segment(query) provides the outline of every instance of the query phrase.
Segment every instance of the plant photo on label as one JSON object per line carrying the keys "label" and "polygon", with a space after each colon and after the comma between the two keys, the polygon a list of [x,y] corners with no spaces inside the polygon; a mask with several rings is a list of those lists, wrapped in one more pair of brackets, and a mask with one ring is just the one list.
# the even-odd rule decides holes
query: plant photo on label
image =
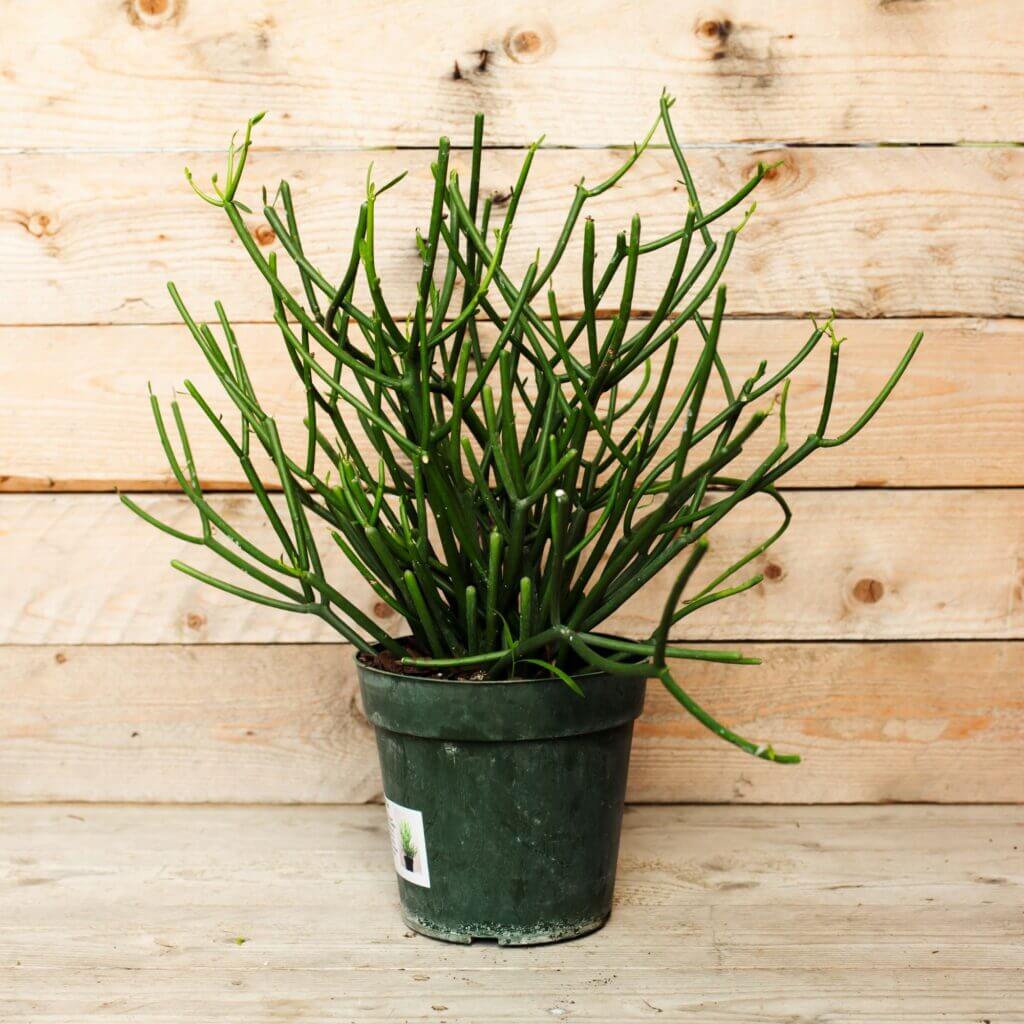
{"label": "plant photo on label", "polygon": [[411,828],[408,822],[403,821],[400,826],[400,838],[406,870],[410,871],[414,871],[414,860],[418,851],[413,841]]}

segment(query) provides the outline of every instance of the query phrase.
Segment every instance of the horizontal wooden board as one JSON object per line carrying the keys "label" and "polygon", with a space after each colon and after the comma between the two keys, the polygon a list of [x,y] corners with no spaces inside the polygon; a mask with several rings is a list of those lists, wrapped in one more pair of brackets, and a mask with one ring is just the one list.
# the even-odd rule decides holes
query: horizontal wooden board
{"label": "horizontal wooden board", "polygon": [[337,5],[321,0],[285,5],[268,0],[230,0],[214,5],[176,0],[93,0],[61,4],[46,17],[28,0],[7,4],[0,54],[6,77],[0,107],[5,147],[62,149],[219,147],[249,114],[269,106],[275,117],[267,136],[279,146],[431,145],[442,132],[466,142],[473,112],[487,112],[492,142],[518,146],[542,132],[559,144],[627,143],[644,129],[663,86],[678,96],[677,117],[682,136],[695,141],[831,141],[1017,139],[1024,135],[1024,112],[1017,83],[1023,71],[1020,19],[1013,0],[973,0],[968,4],[879,0],[855,4],[737,0],[720,7],[695,1],[625,6],[606,0],[557,5],[533,3],[484,5],[455,0]]}
{"label": "horizontal wooden board", "polygon": [[[769,576],[757,590],[701,610],[678,636],[686,640],[1024,638],[1021,562],[1024,545],[1024,490],[794,492],[790,497],[796,521],[774,549],[751,564]],[[0,495],[0,561],[11,584],[0,592],[0,641],[7,643],[213,643],[329,640],[334,636],[315,619],[248,604],[176,574],[166,565],[172,556],[227,576],[227,569],[210,553],[174,540],[134,518],[112,495]],[[760,496],[741,505],[712,537],[712,552],[701,568],[701,578],[734,560],[773,531],[778,519],[772,502]],[[609,621],[608,628],[629,635],[650,635],[671,582],[664,572]],[[391,629],[400,628],[391,611],[379,603],[325,537],[325,563],[335,585]],[[223,515],[274,553],[278,552],[252,495],[224,495],[214,498]],[[178,495],[147,495],[138,499],[145,509],[182,529],[197,529],[190,505]]]}
{"label": "horizontal wooden board", "polygon": [[[223,646],[11,647],[0,665],[0,801],[54,801],[355,803],[382,798],[372,729],[362,713],[350,647],[330,645]],[[756,644],[747,650],[765,660],[759,669],[693,663],[680,669],[679,679],[695,698],[743,734],[804,755],[798,768],[766,764],[728,747],[687,716],[658,683],[649,684],[646,708],[635,735],[628,799],[647,802],[829,803],[911,801],[964,802],[1024,802],[1024,643]]]}
{"label": "horizontal wooden board", "polygon": [[512,950],[485,943],[460,948],[413,935],[401,921],[381,808],[7,806],[0,811],[0,1004],[6,1021],[164,1022],[170,1019],[267,1024],[284,1020],[471,1024],[558,1019],[614,1024],[634,1021],[699,1019],[710,1024],[777,1024],[830,1019],[850,1024],[931,1024],[936,1020],[1020,1024],[1021,813],[994,807],[635,808],[625,815],[613,914],[606,928],[581,942]]}
{"label": "horizontal wooden board", "polygon": [[[848,335],[832,420],[837,430],[854,421],[875,394],[902,352],[913,326],[925,329],[926,341],[900,387],[869,428],[840,452],[822,453],[806,462],[786,481],[789,486],[919,486],[1014,485],[1024,483],[1024,323],[938,320],[915,323],[880,321],[839,323],[840,332]],[[222,410],[233,409],[185,327],[169,325],[0,329],[0,491],[58,490],[177,489],[155,432],[146,391],[148,383],[160,397],[170,396],[188,378]],[[286,450],[305,451],[305,399],[275,327],[247,324],[238,332],[258,394],[280,425]],[[796,321],[735,320],[728,324],[719,347],[740,380],[765,356],[771,368],[781,367],[805,340],[809,327]],[[204,484],[214,490],[248,487],[243,472],[213,428],[183,395],[193,448]],[[794,379],[790,416],[792,436],[801,439],[815,427],[826,375],[827,347],[824,343]],[[667,408],[685,383],[693,362],[682,359],[667,392]],[[711,413],[720,407],[710,394],[704,408]],[[272,467],[266,465],[265,479],[277,481]]]}
{"label": "horizontal wooden board", "polygon": [[[726,277],[732,314],[799,315],[836,310],[850,316],[1024,315],[1024,151],[1013,149],[805,149],[784,150],[708,149],[692,152],[692,171],[710,207],[747,181],[759,159],[784,161],[758,191],[759,209],[740,237]],[[213,318],[213,300],[220,296],[233,319],[269,321],[273,313],[265,285],[222,214],[193,195],[181,174],[186,162],[203,181],[222,163],[219,157],[191,154],[77,155],[60,158],[46,154],[0,156],[0,324],[177,323],[165,284],[174,278],[198,318]],[[377,229],[378,267],[389,303],[404,317],[420,269],[413,228],[427,226],[431,185],[428,154],[420,152],[268,152],[256,149],[242,197],[257,202],[259,184],[291,178],[309,255],[334,279],[344,266],[370,160],[378,183],[408,167],[409,177],[381,200]],[[580,176],[595,184],[622,163],[624,150],[549,150],[538,156],[506,255],[506,268],[518,280],[535,253],[549,254]],[[646,154],[622,184],[592,201],[602,261],[636,210],[643,216],[643,238],[654,239],[681,226],[687,202],[673,158],[664,150]],[[634,311],[655,309],[674,254],[666,248],[646,256],[637,284]],[[483,193],[506,196],[522,154],[501,150],[487,155],[483,175]],[[573,242],[555,279],[563,312],[580,307],[579,244]],[[248,226],[269,252],[275,238],[256,213]],[[618,281],[605,303],[618,304]],[[464,168],[466,154],[458,154],[454,163]],[[725,219],[737,225],[740,210]]]}

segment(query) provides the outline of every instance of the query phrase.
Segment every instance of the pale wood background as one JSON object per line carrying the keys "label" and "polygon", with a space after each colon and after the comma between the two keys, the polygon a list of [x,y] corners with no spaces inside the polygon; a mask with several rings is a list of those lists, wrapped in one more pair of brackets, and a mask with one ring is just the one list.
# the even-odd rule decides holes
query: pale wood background
{"label": "pale wood background", "polygon": [[[504,192],[526,142],[546,132],[511,260],[545,247],[581,173],[595,180],[653,120],[662,85],[678,97],[676,120],[702,191],[712,198],[735,189],[759,158],[784,161],[759,192],[759,211],[739,242],[731,271],[727,355],[745,369],[762,354],[775,364],[805,336],[804,315],[838,310],[849,338],[835,422],[850,421],[920,326],[926,343],[892,403],[853,445],[810,461],[790,480],[797,522],[762,563],[771,578],[754,594],[709,608],[688,638],[737,644],[767,660],[760,670],[701,666],[686,678],[696,696],[743,730],[806,754],[801,769],[772,768],[721,746],[653,690],[638,733],[630,796],[646,801],[1020,801],[1024,795],[1024,154],[1012,143],[1024,137],[1024,19],[1015,0],[767,0],[535,3],[140,0],[9,0],[0,45],[0,644],[0,800],[361,801],[379,798],[371,733],[360,712],[348,653],[312,622],[225,600],[170,571],[177,545],[129,517],[111,491],[126,488],[171,520],[187,522],[188,508],[173,492],[149,420],[145,383],[166,395],[185,377],[209,380],[163,286],[171,276],[198,310],[220,296],[235,319],[268,408],[285,417],[298,398],[293,372],[268,326],[267,297],[221,215],[192,196],[180,172],[186,162],[202,177],[220,166],[228,135],[256,110],[268,108],[249,170],[250,188],[290,177],[311,251],[342,256],[369,160],[379,179],[408,166],[411,175],[382,211],[380,267],[389,292],[401,297],[415,265],[411,229],[424,220],[430,146],[442,132],[464,147],[476,109],[489,115],[484,188]],[[676,223],[682,207],[669,156],[656,149],[594,209],[604,244],[639,209],[652,231]],[[197,430],[196,450],[211,488],[238,492],[241,478],[212,437]],[[654,585],[616,623],[631,635],[648,630],[663,588]],[[717,556],[764,530],[763,506],[751,505],[722,540]],[[820,360],[799,377],[794,396],[810,418],[820,391]],[[230,492],[217,499],[254,530],[261,527],[250,496]],[[253,235],[270,249],[275,238],[254,214]],[[651,304],[653,271],[637,295],[640,311]],[[559,292],[570,306],[575,282],[566,274]]]}

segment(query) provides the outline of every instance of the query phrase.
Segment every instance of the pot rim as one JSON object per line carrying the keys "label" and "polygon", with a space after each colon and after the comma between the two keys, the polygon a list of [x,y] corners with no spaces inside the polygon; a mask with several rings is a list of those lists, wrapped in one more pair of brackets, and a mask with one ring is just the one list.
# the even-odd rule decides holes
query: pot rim
{"label": "pot rim", "polygon": [[480,682],[406,675],[379,670],[358,659],[356,663],[365,718],[378,730],[435,740],[505,742],[556,739],[594,733],[625,725],[639,716],[643,707],[647,678],[601,672],[578,677],[589,700],[580,699],[558,676],[533,680],[487,680],[505,685],[480,687],[466,686],[465,682]]}
{"label": "pot rim", "polygon": [[[565,682],[555,675],[531,678],[523,677],[492,679],[453,678],[397,672],[372,665],[363,660],[360,652],[356,649],[352,658],[361,669],[398,680],[434,684],[481,685],[530,684],[557,682],[564,686]],[[616,677],[615,673],[594,669],[581,673],[569,673],[574,680],[592,680],[604,677]],[[628,638],[619,637],[613,634],[594,634],[628,642]],[[393,638],[400,642],[411,639],[410,635]],[[375,651],[382,648],[383,644],[372,644]],[[644,657],[636,662],[641,663],[648,659]]]}

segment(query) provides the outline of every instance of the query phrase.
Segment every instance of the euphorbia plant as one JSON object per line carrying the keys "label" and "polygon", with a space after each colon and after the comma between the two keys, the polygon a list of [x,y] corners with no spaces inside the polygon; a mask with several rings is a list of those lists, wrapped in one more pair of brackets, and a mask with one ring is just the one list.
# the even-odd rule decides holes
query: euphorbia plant
{"label": "euphorbia plant", "polygon": [[[189,313],[173,284],[170,296],[242,420],[235,433],[190,381],[184,387],[237,458],[281,547],[272,553],[241,533],[204,495],[177,401],[170,404],[182,454],[176,455],[159,402],[151,398],[159,435],[176,480],[199,514],[200,532],[190,535],[158,521],[124,495],[121,499],[141,517],[183,541],[208,547],[264,588],[249,590],[176,561],[173,566],[211,586],[274,608],[321,617],[362,654],[410,673],[499,678],[559,677],[579,693],[586,671],[657,678],[690,713],[721,737],[757,756],[778,761],[799,760],[738,736],[695,703],[676,679],[670,664],[692,660],[755,664],[737,653],[676,647],[668,642],[676,626],[693,612],[761,583],[761,574],[730,582],[782,535],[791,518],[779,480],[814,451],[843,444],[866,426],[901,377],[921,340],[918,333],[880,392],[853,423],[832,434],[828,426],[841,353],[831,320],[817,326],[788,363],[770,372],[765,362],[733,381],[718,350],[727,295],[720,281],[748,213],[716,239],[711,228],[731,216],[769,170],[764,164],[729,200],[705,212],[670,121],[671,97],[663,96],[655,125],[614,174],[594,187],[580,181],[551,253],[537,256],[519,280],[506,270],[505,253],[539,142],[531,146],[503,208],[480,195],[483,118],[476,118],[468,189],[449,165],[449,141],[442,138],[433,167],[433,199],[426,231],[415,235],[421,262],[414,309],[398,311],[386,301],[375,263],[376,204],[400,177],[378,188],[369,180],[341,275],[329,277],[303,248],[290,189],[283,181],[272,199],[263,192],[263,212],[302,281],[299,294],[282,281],[274,253],[263,255],[244,222],[238,191],[256,116],[239,144],[230,146],[226,182],[198,195],[223,210],[271,292],[277,326],[306,397],[304,451],[285,452],[275,419],[260,405],[226,311],[215,304],[223,340]],[[689,198],[676,231],[645,239],[638,216],[617,236],[609,260],[598,262],[594,220],[582,219],[582,306],[570,314],[550,286],[588,201],[614,187],[637,161],[661,126]],[[762,493],[782,510],[779,527],[690,595],[686,589],[708,549],[709,534],[737,505]],[[814,433],[791,446],[786,420],[789,377],[825,337],[831,345],[824,396]],[[410,637],[394,638],[326,577],[320,551],[328,533],[377,596],[406,620]],[[663,572],[674,576],[656,630],[640,642],[603,633],[603,623]],[[631,319],[641,257],[666,247],[676,254],[660,300],[650,316]],[[744,476],[729,471],[746,444],[766,423],[774,405],[778,436],[764,458]],[[271,458],[285,501],[273,502],[251,459],[256,446]],[[667,400],[669,383],[685,365],[680,397]],[[709,410],[709,382],[716,378],[721,404]],[[697,331],[685,345],[679,331],[690,323]]]}

